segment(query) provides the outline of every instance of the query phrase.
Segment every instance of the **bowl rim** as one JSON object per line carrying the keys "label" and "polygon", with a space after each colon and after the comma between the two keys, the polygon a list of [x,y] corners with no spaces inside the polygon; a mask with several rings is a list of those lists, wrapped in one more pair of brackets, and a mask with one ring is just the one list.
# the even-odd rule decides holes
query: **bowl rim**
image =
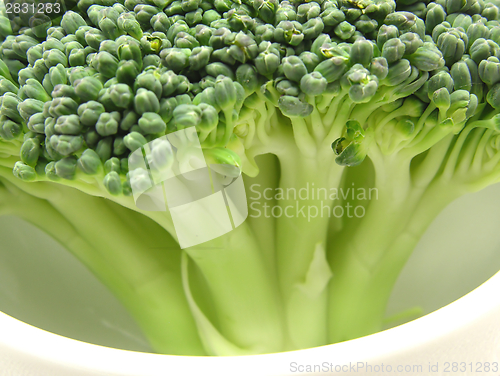
{"label": "bowl rim", "polygon": [[0,312],[0,362],[6,356],[24,357],[25,362],[35,361],[59,367],[90,371],[89,375],[101,374],[126,375],[164,375],[167,370],[177,376],[199,374],[212,374],[209,370],[216,370],[218,376],[233,375],[237,369],[239,375],[285,375],[284,368],[292,362],[300,363],[312,359],[337,359],[343,363],[365,359],[376,359],[392,353],[408,351],[422,345],[427,345],[437,338],[445,337],[480,320],[493,312],[500,315],[500,270],[485,282],[467,294],[447,305],[426,315],[404,324],[367,336],[344,342],[308,349],[270,354],[222,357],[165,355],[139,352],[106,347],[65,337],[40,329]]}

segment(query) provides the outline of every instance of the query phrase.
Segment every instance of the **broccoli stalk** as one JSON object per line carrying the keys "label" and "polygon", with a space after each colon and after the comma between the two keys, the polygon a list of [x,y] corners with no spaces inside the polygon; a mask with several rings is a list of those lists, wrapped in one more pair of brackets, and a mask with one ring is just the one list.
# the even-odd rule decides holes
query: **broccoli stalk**
{"label": "broccoli stalk", "polygon": [[[417,241],[439,212],[456,198],[499,181],[500,9],[495,2],[449,0],[430,3],[418,2],[322,0],[303,3],[292,1],[154,1],[128,0],[114,4],[81,0],[74,9],[53,20],[24,25],[21,18],[0,30],[0,211],[21,217],[41,228],[76,255],[119,298],[137,320],[156,351],[171,354],[241,355],[300,349],[351,339],[381,330],[390,291]],[[271,215],[251,215],[241,226],[217,239],[181,250],[170,212],[139,210],[133,199],[134,188],[146,186],[154,174],[181,170],[173,161],[171,144],[162,136],[184,129],[196,129],[205,160],[233,177],[243,173],[250,207],[271,207]],[[333,196],[330,191],[356,188],[375,193],[373,198]],[[362,208],[362,215],[335,215],[337,206]],[[138,158],[150,172],[129,164]],[[192,163],[187,152],[182,163]]]}

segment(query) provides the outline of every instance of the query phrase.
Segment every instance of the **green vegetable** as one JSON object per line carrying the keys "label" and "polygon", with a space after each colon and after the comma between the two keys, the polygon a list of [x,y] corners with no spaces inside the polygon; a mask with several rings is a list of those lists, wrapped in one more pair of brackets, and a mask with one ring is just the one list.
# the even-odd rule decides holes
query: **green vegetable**
{"label": "green vegetable", "polygon": [[[383,329],[386,305],[396,279],[422,234],[440,211],[456,198],[500,181],[500,12],[497,2],[447,0],[428,2],[381,0],[339,1],[127,0],[123,3],[79,1],[77,6],[49,24],[38,22],[32,29],[8,26],[4,18],[0,30],[0,212],[18,215],[43,229],[82,261],[128,308],[158,353],[189,355],[246,355],[309,348],[368,335]],[[192,209],[187,200],[200,200],[224,188],[223,214],[232,213],[227,225],[236,228],[207,242],[181,249],[182,235],[174,219]],[[205,226],[216,232],[220,224],[207,212],[189,219],[194,234]],[[247,205],[232,201],[227,194],[244,176]],[[197,180],[207,165],[210,172],[206,188]],[[172,197],[172,185],[184,186],[181,197]],[[245,221],[236,214],[239,205],[249,211]],[[184,176],[172,184],[174,174]]]}

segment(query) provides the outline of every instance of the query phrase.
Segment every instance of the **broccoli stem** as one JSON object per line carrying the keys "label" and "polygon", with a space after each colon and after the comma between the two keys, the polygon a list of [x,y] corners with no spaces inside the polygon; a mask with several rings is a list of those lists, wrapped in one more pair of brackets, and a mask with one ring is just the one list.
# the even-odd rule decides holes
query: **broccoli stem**
{"label": "broccoli stem", "polygon": [[288,349],[295,349],[311,347],[327,344],[327,337],[324,329],[328,320],[327,315],[327,303],[328,295],[326,287],[331,276],[330,270],[324,254],[329,223],[332,213],[333,198],[329,188],[338,186],[343,168],[335,164],[333,152],[310,158],[303,155],[298,149],[288,148],[286,152],[277,153],[280,162],[281,176],[279,185],[280,191],[272,191],[283,195],[276,200],[278,206],[272,207],[269,215],[276,216],[276,243],[278,274],[286,313],[286,322],[289,339]]}
{"label": "broccoli stem", "polygon": [[[11,179],[12,173],[3,167],[0,171],[1,179],[11,190],[8,202],[9,208],[2,204],[3,214],[17,215],[43,230],[76,256],[87,268],[117,296],[137,322],[150,342],[153,349],[159,353],[205,355],[195,324],[182,289],[180,270],[180,250],[171,237],[160,227],[148,219],[140,215],[101,198],[92,197],[67,187],[48,187],[50,191],[43,189],[51,183],[28,183]],[[164,244],[165,248],[158,249],[157,244]]]}
{"label": "broccoli stem", "polygon": [[[281,304],[277,283],[273,275],[273,268],[267,263],[253,234],[248,224],[243,223],[231,232],[198,246],[191,247],[184,250],[191,260],[201,272],[209,291],[217,317],[225,318],[218,323],[218,330],[224,339],[234,345],[235,352],[230,355],[250,354],[281,351],[283,347],[283,330]],[[218,339],[207,335],[207,323],[204,317],[195,315],[198,327],[208,352],[212,355],[229,355],[218,350],[224,349]],[[217,327],[216,322],[211,324]]]}

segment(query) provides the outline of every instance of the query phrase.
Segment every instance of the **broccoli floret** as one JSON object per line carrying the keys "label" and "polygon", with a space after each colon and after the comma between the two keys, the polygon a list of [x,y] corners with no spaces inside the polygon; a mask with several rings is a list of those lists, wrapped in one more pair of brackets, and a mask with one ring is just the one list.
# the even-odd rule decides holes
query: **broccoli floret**
{"label": "broccoli floret", "polygon": [[[0,195],[11,198],[0,203],[44,229],[79,257],[128,307],[157,351],[174,354],[240,355],[299,349],[343,341],[381,330],[387,301],[397,277],[419,239],[436,215],[453,200],[468,192],[477,191],[500,180],[500,11],[496,1],[467,1],[321,0],[308,2],[267,0],[198,0],[154,1],[128,0],[121,2],[79,0],[77,6],[60,17],[29,26],[20,18],[8,21],[4,7],[0,13]],[[245,173],[250,209],[272,205],[271,215],[254,215],[228,234],[197,246],[180,249],[171,213],[139,210],[133,188],[146,191],[154,179],[172,172],[172,146],[164,136],[195,127],[207,163],[230,179]],[[378,192],[372,199],[321,193],[347,189],[355,185]],[[363,215],[336,215],[335,209],[356,204]],[[265,186],[272,197],[254,189],[250,182]],[[307,191],[307,198],[283,193]],[[148,149],[147,165],[140,153]],[[34,208],[31,215],[22,203]]]}

